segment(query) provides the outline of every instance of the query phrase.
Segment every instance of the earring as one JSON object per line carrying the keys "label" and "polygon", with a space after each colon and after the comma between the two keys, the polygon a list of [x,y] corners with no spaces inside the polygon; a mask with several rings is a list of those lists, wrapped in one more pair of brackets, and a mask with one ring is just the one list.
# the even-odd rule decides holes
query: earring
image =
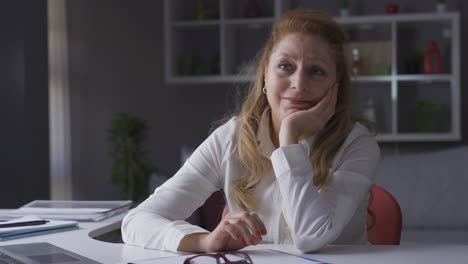
{"label": "earring", "polygon": [[266,93],[266,87],[263,87],[262,91],[265,95]]}

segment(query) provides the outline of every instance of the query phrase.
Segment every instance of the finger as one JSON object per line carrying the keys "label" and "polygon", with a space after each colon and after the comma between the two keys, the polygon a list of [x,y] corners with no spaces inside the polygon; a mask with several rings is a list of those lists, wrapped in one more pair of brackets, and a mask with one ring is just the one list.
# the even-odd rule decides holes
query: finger
{"label": "finger", "polygon": [[262,226],[263,223],[258,221],[259,220],[258,216],[256,217],[255,218],[256,213],[250,212],[246,212],[242,214],[242,220],[244,220],[250,230],[252,235],[259,237],[262,235],[264,227],[264,225]]}
{"label": "finger", "polygon": [[260,231],[260,235],[264,235],[268,232],[267,231],[266,227],[261,219],[257,213],[253,212],[240,212],[230,215],[231,220],[232,219],[236,219],[238,218],[248,220],[248,224],[253,234],[256,234],[256,230]]}
{"label": "finger", "polygon": [[262,237],[252,237],[252,238],[249,243],[249,245],[257,245],[261,240],[262,242]]}
{"label": "finger", "polygon": [[224,229],[234,240],[242,240],[242,235],[236,224],[232,224],[231,222],[227,221],[225,221],[223,230]]}
{"label": "finger", "polygon": [[242,236],[245,243],[247,244],[251,244],[255,237],[254,233],[252,233],[251,229],[248,225],[247,221],[240,219],[238,221],[238,225],[236,225]]}
{"label": "finger", "polygon": [[328,91],[328,95],[327,93],[328,98],[328,102],[326,104],[327,108],[329,106],[331,106],[333,109],[336,103],[338,87],[338,83],[335,83]]}
{"label": "finger", "polygon": [[235,230],[236,228],[236,232],[240,233],[241,237],[245,244],[251,244],[255,237],[248,226],[247,220],[246,222],[245,219],[237,219],[233,221],[235,222],[231,222]]}
{"label": "finger", "polygon": [[326,96],[314,107],[313,111],[318,117],[318,121],[317,119],[318,124],[322,124],[319,126],[325,126],[326,124],[331,118],[334,115],[336,106],[336,93],[338,85],[336,82],[335,84],[328,89],[327,92]]}
{"label": "finger", "polygon": [[337,95],[338,87],[338,83],[335,83],[331,89],[331,97],[329,102],[327,106],[324,110],[324,115],[327,116],[327,120],[328,120],[334,115],[336,111]]}
{"label": "finger", "polygon": [[319,113],[323,113],[326,109],[329,104],[331,99],[332,99],[333,87],[332,87],[328,89],[327,92],[323,98],[312,108],[309,110],[313,110],[315,112]]}
{"label": "finger", "polygon": [[248,244],[244,238],[242,234],[236,225],[229,222],[225,222],[227,223],[224,226],[224,230],[230,237],[231,238],[227,240],[226,248],[229,249],[235,249],[237,250],[245,247],[249,245]]}
{"label": "finger", "polygon": [[258,225],[259,225],[261,232],[262,235],[266,235],[267,234],[267,230],[266,226],[265,226],[263,221],[261,219],[258,214],[254,213],[256,214],[253,214],[253,216]]}

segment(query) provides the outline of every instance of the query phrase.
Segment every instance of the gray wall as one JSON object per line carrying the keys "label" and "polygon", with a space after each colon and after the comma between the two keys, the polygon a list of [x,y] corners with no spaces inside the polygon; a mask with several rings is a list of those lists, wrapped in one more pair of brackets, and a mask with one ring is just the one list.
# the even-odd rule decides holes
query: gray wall
{"label": "gray wall", "polygon": [[147,149],[150,153],[148,160],[158,167],[163,175],[170,176],[177,170],[180,164],[180,150],[183,145],[195,147],[208,135],[211,123],[222,116],[227,111],[226,102],[227,88],[214,85],[203,85],[183,87],[165,85],[163,75],[164,70],[163,55],[163,1],[88,0],[84,1],[67,1],[70,51],[71,111],[73,190],[73,197],[77,199],[103,199],[120,198],[120,193],[110,182],[112,162],[110,155],[110,148],[106,133],[112,118],[119,112],[129,112],[145,119],[151,127],[147,142]]}
{"label": "gray wall", "polygon": [[2,118],[0,122],[0,208],[14,208],[36,199],[49,199],[49,176],[48,115],[47,48],[47,26],[46,1],[26,0],[2,1],[0,5],[0,113]]}
{"label": "gray wall", "polygon": [[[73,198],[78,199],[110,199],[121,198],[120,193],[110,182],[110,173],[112,164],[106,132],[114,115],[120,112],[129,112],[144,118],[152,128],[148,136],[147,149],[150,153],[149,161],[158,166],[163,175],[169,176],[175,173],[180,164],[180,148],[185,145],[196,147],[208,136],[211,123],[223,116],[226,111],[233,108],[232,95],[234,93],[233,84],[203,85],[168,85],[164,83],[163,16],[163,1],[147,0],[134,1],[126,0],[81,0],[79,1],[67,1],[67,10],[70,51],[71,106],[73,186]],[[454,143],[390,143],[382,144],[383,153],[404,152],[417,152],[447,148],[468,143],[468,115],[463,115],[463,141]],[[383,7],[375,1],[350,1],[355,11],[370,9],[370,13],[382,13]],[[433,3],[414,1],[393,1],[400,4],[401,10],[414,10],[431,11]],[[464,4],[457,7],[462,13],[462,30],[467,26],[468,7]],[[466,67],[467,55],[462,53],[462,72]],[[468,101],[468,93],[462,89],[462,102]],[[449,9],[455,9],[456,2],[448,1]],[[462,104],[462,112],[467,112],[468,104]],[[338,7],[322,6],[321,8],[334,10]],[[468,42],[464,34],[461,47]],[[468,83],[467,77],[463,76],[462,85]]]}

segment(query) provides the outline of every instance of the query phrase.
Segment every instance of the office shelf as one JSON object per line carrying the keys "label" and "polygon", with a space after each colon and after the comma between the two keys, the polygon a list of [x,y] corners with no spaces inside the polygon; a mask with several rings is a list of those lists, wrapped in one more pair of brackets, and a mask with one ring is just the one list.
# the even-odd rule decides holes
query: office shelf
{"label": "office shelf", "polygon": [[[460,139],[460,16],[458,12],[446,12],[444,13],[417,13],[388,15],[384,14],[337,17],[333,17],[343,28],[349,39],[346,49],[348,60],[352,61],[352,50],[360,50],[364,63],[361,72],[352,77],[354,111],[369,116],[375,118],[378,131],[378,140],[384,142],[413,141],[455,141]],[[293,7],[293,1],[277,0],[260,2],[264,5],[249,11],[248,0],[213,0],[197,1],[165,0],[165,79],[168,84],[238,83],[252,80],[252,61],[269,34],[273,22],[285,12]],[[423,56],[430,40],[437,44],[441,54],[441,71],[434,74],[423,73]],[[211,15],[199,20],[200,15],[186,10],[197,10],[195,4],[204,4],[203,8]],[[181,7],[187,4],[195,7],[191,9]],[[298,5],[312,3],[303,1]],[[307,8],[310,6],[294,6]]]}

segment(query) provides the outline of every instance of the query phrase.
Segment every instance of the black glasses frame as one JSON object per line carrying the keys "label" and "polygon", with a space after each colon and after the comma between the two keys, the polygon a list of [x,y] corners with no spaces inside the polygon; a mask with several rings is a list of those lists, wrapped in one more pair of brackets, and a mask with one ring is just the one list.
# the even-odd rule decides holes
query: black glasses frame
{"label": "black glasses frame", "polygon": [[[234,264],[238,263],[241,264],[241,263],[237,261],[233,262],[229,260],[226,256],[227,255],[234,255],[245,258],[244,259],[244,263],[243,261],[242,264],[253,264],[253,262],[248,254],[244,252],[223,252],[219,253],[207,253],[199,254],[186,258],[183,264],[192,264],[192,260],[198,257],[204,256],[209,257],[215,258],[217,264]],[[220,262],[220,259],[222,259],[226,262],[222,263]]]}

